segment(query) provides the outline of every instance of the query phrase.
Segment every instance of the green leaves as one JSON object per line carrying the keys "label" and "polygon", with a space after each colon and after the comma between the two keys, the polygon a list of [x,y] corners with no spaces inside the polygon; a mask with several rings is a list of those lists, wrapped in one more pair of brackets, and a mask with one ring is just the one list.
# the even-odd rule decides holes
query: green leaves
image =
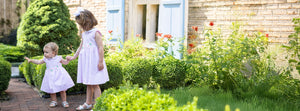
{"label": "green leaves", "polygon": [[170,96],[165,94],[160,94],[159,89],[156,91],[148,91],[150,90],[140,88],[136,85],[133,86],[129,84],[130,85],[123,85],[117,90],[113,88],[107,89],[109,90],[104,91],[101,97],[97,98],[96,103],[94,106],[93,110],[98,111],[151,111],[186,111],[184,110],[193,111],[200,111],[200,109],[197,109],[197,98],[196,96],[192,102],[193,103],[188,103],[188,104],[181,107],[176,106],[177,102],[171,97]]}
{"label": "green leaves", "polygon": [[4,91],[8,88],[9,82],[11,75],[11,65],[8,61],[2,60],[0,60],[0,72],[1,70],[0,75],[0,94],[3,90]]}
{"label": "green leaves", "polygon": [[40,55],[43,47],[46,43],[51,42],[55,42],[59,45],[60,49],[59,50],[59,54],[68,54],[72,52],[66,47],[76,48],[79,44],[80,40],[77,34],[77,28],[75,22],[70,20],[70,16],[68,8],[62,0],[36,0],[31,3],[28,9],[24,15],[21,21],[20,26],[18,29],[18,33],[17,37],[18,41],[17,45],[23,48],[28,56]]}

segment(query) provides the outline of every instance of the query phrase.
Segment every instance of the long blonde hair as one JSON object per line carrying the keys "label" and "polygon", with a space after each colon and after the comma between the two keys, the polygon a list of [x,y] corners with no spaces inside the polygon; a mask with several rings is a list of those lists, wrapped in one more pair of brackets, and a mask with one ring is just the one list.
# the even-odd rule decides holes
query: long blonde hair
{"label": "long blonde hair", "polygon": [[97,20],[96,19],[92,13],[88,10],[84,9],[84,11],[82,11],[81,10],[80,15],[76,16],[75,18],[76,22],[82,27],[84,31],[92,30],[91,29],[98,24]]}

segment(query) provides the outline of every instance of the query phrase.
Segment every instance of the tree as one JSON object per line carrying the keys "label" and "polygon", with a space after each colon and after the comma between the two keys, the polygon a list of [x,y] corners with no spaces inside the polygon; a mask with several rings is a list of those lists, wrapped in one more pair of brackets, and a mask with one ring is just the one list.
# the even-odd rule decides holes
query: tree
{"label": "tree", "polygon": [[77,34],[78,30],[74,21],[70,20],[70,16],[68,8],[62,0],[35,0],[31,2],[31,3],[26,12],[22,18],[18,31],[17,40],[18,40],[17,45],[23,48],[28,56],[32,56],[41,55],[43,47],[46,43],[51,42],[55,42],[59,45],[60,49],[59,50],[59,54],[69,54],[71,51],[67,49],[71,49],[74,47],[78,47],[80,40]]}

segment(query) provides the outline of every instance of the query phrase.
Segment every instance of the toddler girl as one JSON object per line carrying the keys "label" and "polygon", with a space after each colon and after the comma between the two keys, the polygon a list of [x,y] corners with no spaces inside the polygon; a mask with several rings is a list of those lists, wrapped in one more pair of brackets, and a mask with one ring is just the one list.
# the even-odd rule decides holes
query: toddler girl
{"label": "toddler girl", "polygon": [[79,47],[76,52],[74,56],[67,56],[67,60],[71,60],[76,59],[79,55],[78,64],[77,79],[77,83],[82,83],[86,85],[87,85],[86,98],[86,100],[84,104],[76,108],[76,110],[82,110],[91,109],[92,107],[92,100],[94,95],[94,99],[95,99],[101,95],[101,91],[99,85],[109,81],[108,73],[106,67],[106,65],[104,59],[104,52],[103,47],[102,36],[99,30],[93,27],[97,25],[97,21],[94,16],[90,11],[79,8],[79,9],[75,16],[76,21],[84,31],[82,34],[82,40]]}
{"label": "toddler girl", "polygon": [[30,59],[27,57],[25,57],[26,61],[27,59],[29,63],[31,62],[35,64],[41,64],[46,63],[46,68],[44,77],[42,82],[41,89],[43,91],[47,93],[50,93],[51,99],[50,107],[54,107],[57,106],[57,102],[56,95],[57,92],[60,92],[60,95],[63,102],[62,103],[63,107],[69,107],[69,105],[67,101],[66,100],[66,90],[74,86],[74,83],[68,73],[62,66],[63,63],[65,65],[69,63],[68,61],[63,59],[61,56],[57,56],[58,51],[58,47],[59,48],[57,44],[53,42],[50,42],[45,45],[43,49],[44,53],[44,58],[41,60]]}

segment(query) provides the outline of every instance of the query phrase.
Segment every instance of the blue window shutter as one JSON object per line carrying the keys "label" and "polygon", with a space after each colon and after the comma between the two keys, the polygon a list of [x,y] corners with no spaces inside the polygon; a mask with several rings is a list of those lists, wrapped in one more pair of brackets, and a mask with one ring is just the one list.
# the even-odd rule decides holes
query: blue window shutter
{"label": "blue window shutter", "polygon": [[180,59],[182,58],[182,54],[179,50],[183,48],[184,29],[184,0],[161,0],[159,8],[159,15],[158,32],[160,33],[167,34],[171,34],[173,39],[174,39],[174,43],[175,43],[173,47],[169,47],[169,52],[173,51],[174,53],[174,57],[178,59]]}
{"label": "blue window shutter", "polygon": [[[123,43],[124,41],[124,21],[125,23],[124,16],[124,10],[125,0],[107,0],[107,33],[110,29],[111,30],[113,31],[111,36],[109,33],[106,35],[106,39],[109,40],[109,44],[119,44],[120,42]],[[121,46],[122,48],[122,44],[120,44]]]}

